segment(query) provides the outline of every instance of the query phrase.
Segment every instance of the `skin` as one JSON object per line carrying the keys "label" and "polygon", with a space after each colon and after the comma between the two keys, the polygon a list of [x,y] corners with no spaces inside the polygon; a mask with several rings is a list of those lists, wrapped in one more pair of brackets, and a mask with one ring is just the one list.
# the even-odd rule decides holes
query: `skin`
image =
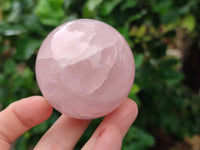
{"label": "skin", "polygon": [[[21,135],[28,130],[37,125],[43,122],[51,116],[53,109],[43,97],[39,96],[33,96],[31,97],[22,99],[9,105],[7,108],[0,112],[0,146],[2,150],[8,150],[13,142]],[[82,150],[121,150],[122,141],[129,128],[132,124],[136,118],[138,111],[137,106],[133,100],[127,98],[121,106],[117,109],[111,113],[106,116],[93,134],[87,142],[83,147]],[[62,115],[55,123],[43,136],[34,149],[35,150],[71,150],[75,145],[89,124],[91,120],[81,120],[72,118],[66,115]]]}

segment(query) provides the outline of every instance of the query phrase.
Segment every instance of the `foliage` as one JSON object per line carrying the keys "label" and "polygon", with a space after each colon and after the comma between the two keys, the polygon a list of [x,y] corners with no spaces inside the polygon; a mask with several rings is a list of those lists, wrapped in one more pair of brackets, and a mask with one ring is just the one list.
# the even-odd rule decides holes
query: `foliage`
{"label": "foliage", "polygon": [[[145,131],[136,127],[132,126],[129,130],[129,131],[126,136],[123,144],[124,145],[122,149],[123,150],[144,150],[153,145],[155,142],[153,137],[145,132]],[[144,142],[145,140],[145,144]]]}
{"label": "foliage", "polygon": [[[176,137],[179,141],[187,135],[192,135],[200,132],[200,114],[198,110],[200,109],[200,102],[199,95],[193,95],[182,83],[184,78],[184,74],[180,72],[181,60],[177,58],[167,55],[167,49],[170,47],[168,41],[174,42],[177,33],[177,29],[185,29],[188,36],[194,39],[199,35],[200,31],[198,24],[200,20],[199,14],[200,4],[198,0],[179,0],[175,1],[171,0],[112,0],[108,1],[104,0],[88,0],[84,1],[78,0],[43,0],[39,1],[31,0],[1,0],[0,5],[0,100],[1,107],[4,108],[12,102],[21,98],[40,93],[35,80],[34,68],[37,51],[40,45],[49,32],[58,25],[67,21],[79,18],[91,18],[101,20],[115,27],[127,40],[133,51],[136,64],[136,75],[135,82],[129,96],[138,103],[140,111],[136,123],[132,126],[124,140],[123,150],[142,149],[147,149],[156,143],[154,136],[156,132],[160,131],[164,132],[166,136]],[[58,117],[59,113],[55,112],[49,120],[27,132],[19,139],[16,145],[16,149],[24,150],[36,143],[42,135]],[[80,149],[80,148],[101,120],[96,119],[83,136],[75,149]]]}

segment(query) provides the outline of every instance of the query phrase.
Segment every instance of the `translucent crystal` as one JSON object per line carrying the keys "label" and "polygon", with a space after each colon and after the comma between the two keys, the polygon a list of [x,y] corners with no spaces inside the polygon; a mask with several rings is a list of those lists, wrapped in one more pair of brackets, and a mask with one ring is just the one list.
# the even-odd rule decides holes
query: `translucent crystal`
{"label": "translucent crystal", "polygon": [[36,62],[36,75],[39,86],[43,95],[53,107],[62,113],[69,115],[72,117],[82,119],[91,119],[103,116],[109,113],[118,107],[123,101],[128,94],[132,86],[134,78],[135,69],[133,55],[129,46],[121,34],[111,26],[99,21],[88,19],[80,19],[65,23],[53,30],[44,41],[39,50]]}

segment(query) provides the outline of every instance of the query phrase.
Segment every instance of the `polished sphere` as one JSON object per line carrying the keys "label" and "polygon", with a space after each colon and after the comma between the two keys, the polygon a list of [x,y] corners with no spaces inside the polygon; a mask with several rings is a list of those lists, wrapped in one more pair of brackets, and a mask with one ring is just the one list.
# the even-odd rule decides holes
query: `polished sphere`
{"label": "polished sphere", "polygon": [[111,112],[119,106],[127,96],[132,86],[134,78],[135,70],[133,55],[126,41],[119,32],[109,25],[99,21],[90,19],[79,19],[62,24],[51,32],[43,42],[38,53],[36,63],[36,73],[37,81],[43,95],[52,106],[59,111],[74,118],[83,119],[91,119],[101,117]]}

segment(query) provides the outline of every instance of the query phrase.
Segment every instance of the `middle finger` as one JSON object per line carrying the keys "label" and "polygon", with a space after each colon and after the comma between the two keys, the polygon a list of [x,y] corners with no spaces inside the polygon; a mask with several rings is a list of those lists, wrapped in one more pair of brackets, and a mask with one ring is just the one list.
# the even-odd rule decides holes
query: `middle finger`
{"label": "middle finger", "polygon": [[85,120],[75,119],[65,115],[62,115],[50,129],[44,135],[36,146],[34,150],[39,150],[43,149],[48,150],[68,150],[73,149],[73,148],[83,133],[85,129],[86,129],[90,122],[90,120]]}

